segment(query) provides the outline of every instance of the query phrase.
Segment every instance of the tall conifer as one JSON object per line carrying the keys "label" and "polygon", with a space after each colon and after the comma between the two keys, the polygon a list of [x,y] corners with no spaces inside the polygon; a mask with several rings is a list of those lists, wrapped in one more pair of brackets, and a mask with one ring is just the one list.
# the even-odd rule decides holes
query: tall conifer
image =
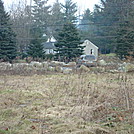
{"label": "tall conifer", "polygon": [[83,54],[83,48],[84,47],[80,46],[80,37],[78,32],[74,24],[70,23],[66,23],[63,27],[63,29],[59,32],[57,40],[56,49],[57,53],[56,55],[58,59],[59,57],[61,61],[68,61],[66,62],[72,61],[76,58]]}
{"label": "tall conifer", "polygon": [[32,24],[33,24],[31,28],[31,33],[30,31],[32,38],[32,39],[28,47],[28,52],[27,52],[29,56],[33,57],[34,59],[43,58],[44,56],[44,47],[42,43],[42,42],[46,41],[46,38],[42,35],[46,34],[49,34],[49,30],[48,30],[49,28],[48,27],[50,14],[49,16],[49,10],[50,6],[47,6],[47,0],[42,1],[34,0],[35,3],[33,7],[32,8]]}
{"label": "tall conifer", "polygon": [[16,41],[15,34],[11,28],[11,25],[9,19],[10,21],[10,18],[8,14],[8,13],[5,12],[3,2],[0,0],[0,59],[4,61],[10,61],[10,62],[15,58],[17,54]]}

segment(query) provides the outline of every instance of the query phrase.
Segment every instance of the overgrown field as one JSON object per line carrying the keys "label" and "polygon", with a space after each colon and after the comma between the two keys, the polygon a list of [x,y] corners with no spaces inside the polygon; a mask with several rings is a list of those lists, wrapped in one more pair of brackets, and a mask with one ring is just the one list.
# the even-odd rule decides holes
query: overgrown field
{"label": "overgrown field", "polygon": [[7,75],[0,76],[0,134],[134,134],[134,74],[127,74],[119,73],[115,74],[109,73],[102,73],[98,74],[90,73],[83,73],[79,74],[58,74],[36,75],[31,76]]}

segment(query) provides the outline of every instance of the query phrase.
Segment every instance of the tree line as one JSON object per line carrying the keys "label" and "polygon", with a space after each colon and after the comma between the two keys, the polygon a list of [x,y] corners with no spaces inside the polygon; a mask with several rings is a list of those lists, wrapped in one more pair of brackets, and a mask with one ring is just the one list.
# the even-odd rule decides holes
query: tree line
{"label": "tree line", "polygon": [[43,48],[42,42],[45,42],[53,36],[57,41],[55,45],[57,53],[53,56],[56,60],[60,58],[61,61],[70,60],[74,60],[78,57],[83,54],[83,47],[80,46],[83,40],[88,39],[98,46],[100,50],[100,53],[108,53],[112,52],[116,53],[118,57],[122,59],[128,56],[134,57],[134,9],[134,0],[100,0],[101,4],[95,5],[93,13],[87,8],[82,15],[81,19],[79,18],[81,15],[78,15],[77,3],[75,3],[71,0],[65,0],[65,3],[61,3],[57,0],[55,2],[52,6],[48,5],[48,0],[33,0],[34,4],[30,5],[26,5],[25,1],[23,0],[16,5],[12,5],[8,13],[5,11],[2,0],[0,0],[0,59],[4,61],[11,61],[18,56],[22,58],[30,56],[34,59],[43,58],[47,56]]}
{"label": "tree line", "polygon": [[86,37],[96,44],[99,48],[101,53],[108,53],[112,52],[116,53],[118,57],[122,59],[128,57],[126,56],[134,57],[134,0],[100,0],[101,5],[95,5],[93,13],[92,11],[91,13],[89,9],[88,8],[85,12],[82,19],[81,23],[84,24],[90,24],[88,25],[84,25],[80,26],[81,32],[81,34],[85,40]]}

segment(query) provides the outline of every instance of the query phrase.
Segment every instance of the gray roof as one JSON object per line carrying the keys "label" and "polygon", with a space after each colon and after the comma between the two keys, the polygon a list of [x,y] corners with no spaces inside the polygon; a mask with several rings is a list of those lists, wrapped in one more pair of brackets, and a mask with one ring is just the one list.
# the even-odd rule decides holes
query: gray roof
{"label": "gray roof", "polygon": [[55,46],[53,42],[43,42],[42,44],[44,45],[44,49],[55,49]]}

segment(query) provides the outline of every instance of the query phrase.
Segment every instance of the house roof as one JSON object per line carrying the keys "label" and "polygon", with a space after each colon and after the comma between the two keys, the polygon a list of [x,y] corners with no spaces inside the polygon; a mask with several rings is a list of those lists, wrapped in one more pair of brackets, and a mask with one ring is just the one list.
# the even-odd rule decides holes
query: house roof
{"label": "house roof", "polygon": [[83,44],[82,44],[83,46],[86,42],[86,44],[90,44],[96,48],[98,49],[98,47],[88,40],[85,40]]}
{"label": "house roof", "polygon": [[52,36],[49,38],[48,38],[47,42],[56,42],[56,39]]}
{"label": "house roof", "polygon": [[44,42],[42,43],[44,47],[44,49],[55,49],[54,42]]}

